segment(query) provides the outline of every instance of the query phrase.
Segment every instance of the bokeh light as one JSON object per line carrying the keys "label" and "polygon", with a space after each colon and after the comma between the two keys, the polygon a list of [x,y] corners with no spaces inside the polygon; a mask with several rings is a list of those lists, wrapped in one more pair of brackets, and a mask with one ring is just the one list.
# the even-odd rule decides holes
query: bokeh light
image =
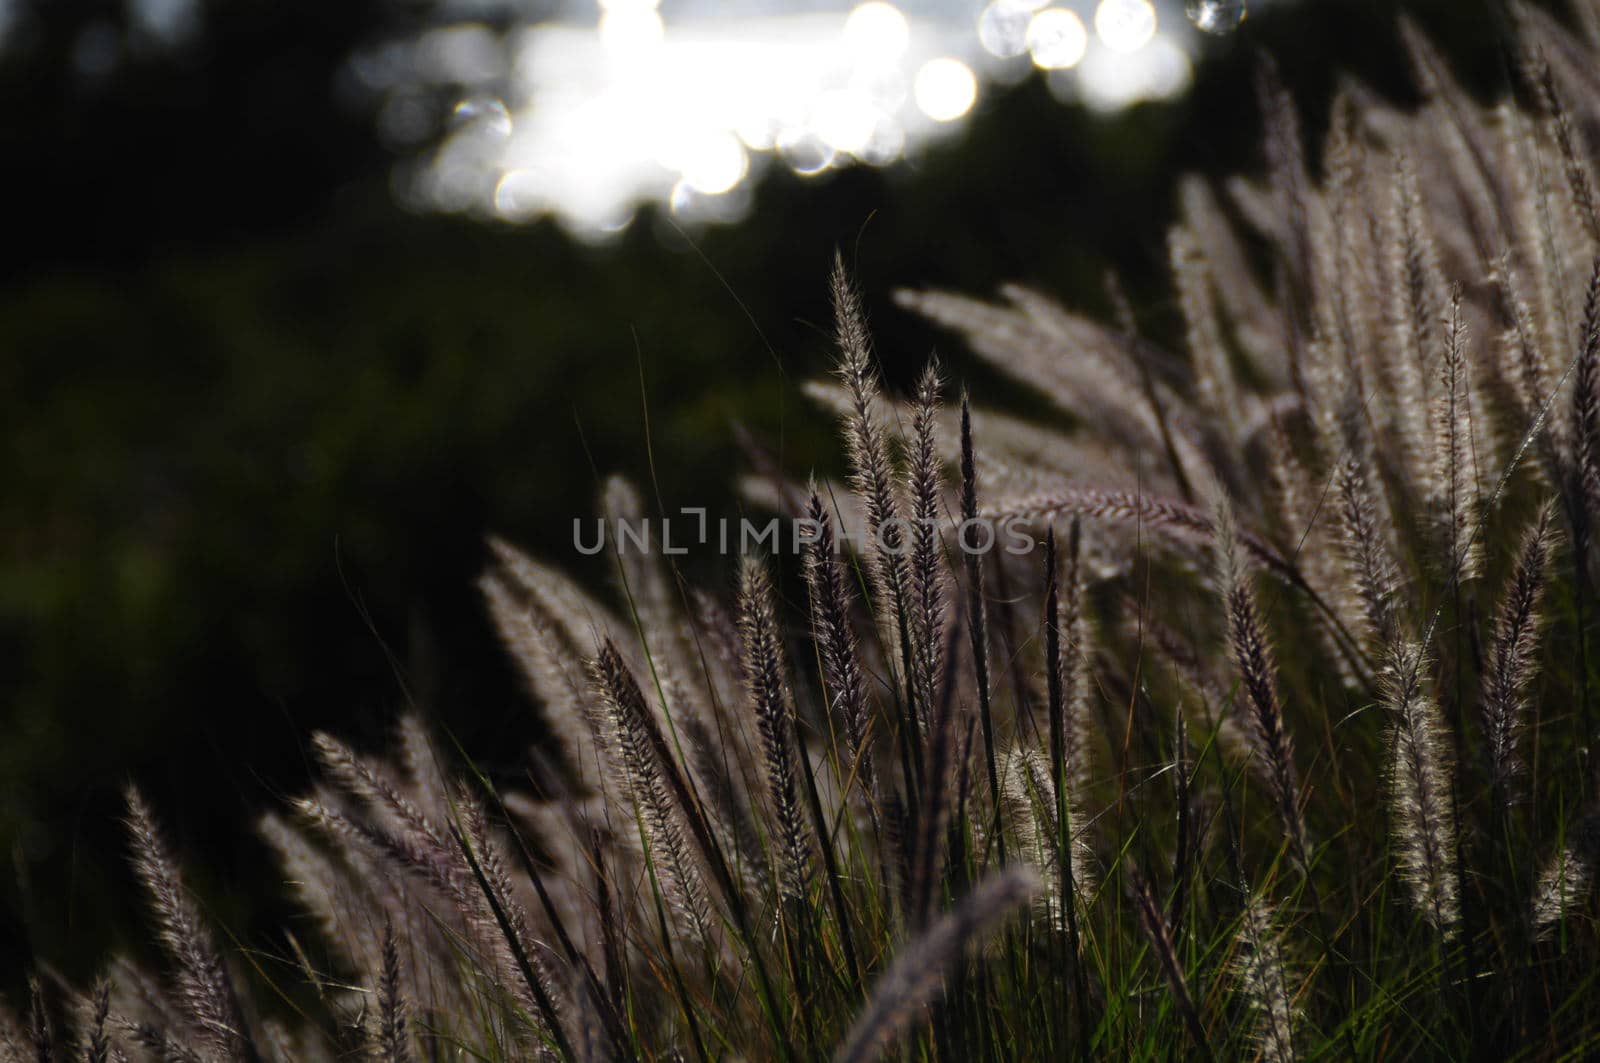
{"label": "bokeh light", "polygon": [[1107,47],[1118,52],[1131,53],[1143,48],[1156,34],[1158,21],[1155,9],[1147,0],[1101,0],[1095,11],[1094,22],[1097,34]]}
{"label": "bokeh light", "polygon": [[857,62],[892,66],[904,55],[909,44],[910,30],[906,17],[892,4],[874,0],[857,6],[849,15],[844,26],[844,38],[848,49]]}
{"label": "bokeh light", "polygon": [[733,189],[744,177],[748,168],[748,160],[744,147],[736,137],[729,133],[712,133],[685,143],[679,165],[683,182],[691,189],[707,195],[721,195]]}
{"label": "bokeh light", "polygon": [[1186,13],[1190,21],[1203,32],[1215,35],[1223,35],[1235,31],[1248,15],[1247,0],[1186,0]]}
{"label": "bokeh light", "polygon": [[1019,56],[1027,50],[1026,38],[1030,22],[1034,16],[1032,7],[1021,0],[995,0],[985,7],[979,16],[977,30],[980,43],[989,54],[1001,59]]}
{"label": "bokeh light", "polygon": [[[1038,68],[1057,97],[1101,112],[1177,95],[1190,83],[1192,56],[1209,31],[1235,25],[1246,0],[876,0],[827,8],[822,0],[554,0],[555,18],[504,28],[469,19],[428,29],[412,41],[390,42],[352,59],[352,74],[382,95],[376,118],[384,141],[400,152],[437,145],[395,177],[402,197],[419,208],[480,212],[513,222],[553,215],[580,238],[603,240],[623,229],[641,206],[659,203],[687,221],[732,221],[748,207],[751,179],[772,164],[807,177],[854,165],[890,166],[962,130],[986,84],[1014,84]],[[456,102],[440,124],[439,93],[452,93]]]}
{"label": "bokeh light", "polygon": [[1089,42],[1088,33],[1080,18],[1072,11],[1061,8],[1046,8],[1033,15],[1026,30],[1026,47],[1035,65],[1046,70],[1066,69],[1077,65],[1085,57]]}
{"label": "bokeh light", "polygon": [[920,110],[935,122],[951,122],[965,115],[975,101],[977,93],[976,77],[968,66],[959,60],[947,56],[927,61],[918,71],[913,88],[915,99]]}

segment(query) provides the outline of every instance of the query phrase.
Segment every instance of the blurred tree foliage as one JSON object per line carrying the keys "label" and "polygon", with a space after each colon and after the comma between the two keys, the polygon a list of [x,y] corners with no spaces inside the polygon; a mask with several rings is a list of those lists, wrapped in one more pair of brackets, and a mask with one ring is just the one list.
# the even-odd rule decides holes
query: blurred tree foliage
{"label": "blurred tree foliage", "polygon": [[[392,205],[370,114],[336,104],[341,65],[354,46],[414,25],[422,10],[368,0],[221,0],[203,7],[194,37],[172,48],[141,47],[120,2],[53,0],[24,6],[0,57],[0,150],[8,164],[0,320],[0,691],[0,845],[12,862],[0,888],[0,956],[30,948],[79,974],[128,921],[117,791],[137,777],[175,827],[207,902],[243,937],[279,902],[250,826],[260,809],[300,786],[308,728],[374,735],[408,699],[425,706],[492,770],[511,770],[538,727],[483,619],[472,587],[489,530],[574,566],[572,518],[590,514],[598,476],[617,470],[656,484],[665,505],[731,506],[741,460],[730,425],[744,423],[798,473],[827,453],[828,419],[801,400],[797,385],[826,367],[825,263],[837,245],[858,264],[892,380],[921,363],[937,337],[886,302],[895,285],[941,284],[982,293],[1015,278],[1097,308],[1105,269],[1123,274],[1154,332],[1171,327],[1160,279],[1175,178],[1187,168],[1221,174],[1256,164],[1252,48],[1270,53],[1309,109],[1312,128],[1341,68],[1397,93],[1405,86],[1389,4],[1374,0],[1275,5],[1210,55],[1188,100],[1099,120],[1057,104],[1035,80],[986,101],[965,139],[886,172],[848,171],[820,180],[770,177],[745,225],[687,235],[649,212],[612,248],[579,248],[546,223],[519,229],[403,213]],[[1422,14],[1486,86],[1498,77],[1494,23],[1472,5],[1433,3]],[[88,32],[125,42],[109,68],[83,71]],[[948,351],[955,373],[993,395],[1014,393]]]}

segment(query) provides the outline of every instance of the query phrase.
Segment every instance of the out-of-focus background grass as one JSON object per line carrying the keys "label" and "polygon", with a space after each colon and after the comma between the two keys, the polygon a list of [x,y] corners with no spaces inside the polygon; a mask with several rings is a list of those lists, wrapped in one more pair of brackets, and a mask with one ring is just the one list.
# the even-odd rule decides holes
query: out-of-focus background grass
{"label": "out-of-focus background grass", "polygon": [[[1098,309],[1103,272],[1119,271],[1153,332],[1171,328],[1160,280],[1177,176],[1191,168],[1218,175],[1259,164],[1251,75],[1258,52],[1271,56],[1308,109],[1313,131],[1340,69],[1402,93],[1404,65],[1384,0],[1314,0],[1271,7],[1207,51],[1187,98],[1099,118],[1056,102],[1036,78],[983,98],[966,134],[912,163],[803,179],[775,172],[762,181],[744,223],[685,232],[650,210],[606,248],[576,245],[548,221],[517,227],[406,212],[395,204],[372,113],[335,90],[350,51],[418,25],[426,8],[377,0],[215,0],[201,5],[198,32],[178,49],[124,48],[110,67],[83,72],[84,33],[124,32],[128,10],[111,0],[10,0],[16,27],[0,53],[0,426],[0,954],[39,957],[80,975],[108,945],[131,940],[117,793],[132,778],[151,791],[216,916],[247,940],[280,911],[271,871],[249,832],[254,816],[304,780],[305,736],[315,726],[373,738],[408,700],[424,707],[491,769],[510,774],[538,727],[483,618],[473,588],[489,530],[603,580],[571,547],[572,518],[591,513],[599,472],[655,479],[666,504],[730,509],[741,459],[732,425],[743,424],[797,473],[828,460],[828,420],[800,399],[797,384],[827,366],[825,266],[842,247],[866,290],[889,377],[903,379],[939,339],[888,302],[894,286],[940,284],[980,293],[1019,279]],[[1417,13],[1486,86],[1497,78],[1495,24],[1473,4],[1433,2]],[[992,396],[1012,393],[947,349],[954,372]]]}

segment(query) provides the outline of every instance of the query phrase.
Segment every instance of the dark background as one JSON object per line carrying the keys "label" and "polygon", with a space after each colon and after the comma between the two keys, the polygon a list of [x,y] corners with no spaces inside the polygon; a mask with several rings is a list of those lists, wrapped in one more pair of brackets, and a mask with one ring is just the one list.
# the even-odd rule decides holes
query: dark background
{"label": "dark background", "polygon": [[[1317,125],[1341,69],[1396,94],[1406,90],[1391,4],[1373,0],[1279,2],[1209,49],[1189,98],[1099,119],[1056,103],[1037,79],[982,99],[966,136],[911,164],[803,180],[775,173],[760,185],[749,221],[686,235],[647,211],[615,246],[586,249],[546,223],[517,228],[402,212],[389,198],[390,155],[378,144],[370,106],[339,89],[350,51],[425,22],[425,8],[375,0],[214,0],[187,44],[161,49],[128,32],[122,3],[34,0],[0,57],[0,805],[0,986],[15,986],[30,957],[80,977],[108,947],[138,943],[118,821],[120,787],[137,779],[169,826],[212,913],[242,939],[274,947],[269,920],[283,915],[275,877],[250,831],[255,815],[303,785],[307,732],[320,726],[372,742],[407,701],[418,704],[494,771],[511,774],[539,727],[483,618],[473,587],[491,529],[600,583],[570,547],[573,517],[591,514],[598,472],[650,479],[644,410],[665,505],[732,506],[741,458],[732,425],[744,424],[798,474],[831,461],[828,418],[804,403],[797,386],[827,366],[825,269],[836,246],[853,261],[868,298],[889,377],[903,380],[940,339],[888,302],[893,287],[935,284],[981,293],[1020,279],[1097,309],[1106,268],[1122,273],[1149,331],[1170,334],[1173,310],[1160,283],[1177,176],[1190,169],[1219,175],[1259,165],[1252,72],[1260,52],[1273,58]],[[1482,86],[1499,79],[1498,27],[1485,8],[1458,0],[1417,5],[1417,14]],[[90,75],[72,62],[90,31],[116,44],[110,65]],[[947,364],[989,399],[1017,396],[948,348]]]}

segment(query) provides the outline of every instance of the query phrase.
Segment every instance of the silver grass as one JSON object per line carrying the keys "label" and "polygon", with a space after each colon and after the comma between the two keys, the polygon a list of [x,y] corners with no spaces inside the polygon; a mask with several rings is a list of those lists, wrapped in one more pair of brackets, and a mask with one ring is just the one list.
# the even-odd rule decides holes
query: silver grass
{"label": "silver grass", "polygon": [[1571,440],[1574,453],[1569,507],[1573,526],[1574,549],[1583,565],[1596,530],[1600,530],[1600,255],[1596,255],[1585,303],[1577,359],[1573,374],[1572,392]]}
{"label": "silver grass", "polygon": [[[995,522],[1018,520],[1042,525],[1057,517],[1075,516],[1120,524],[1136,523],[1142,529],[1198,551],[1211,540],[1212,520],[1201,508],[1179,500],[1146,494],[1141,491],[1092,487],[1069,487],[1048,495],[1014,500],[1002,500],[984,508],[984,515]],[[1242,546],[1253,561],[1280,572],[1290,567],[1276,549],[1255,533],[1241,527],[1238,532]]]}
{"label": "silver grass", "polygon": [[195,903],[182,882],[178,866],[159,831],[148,805],[138,791],[131,787],[125,792],[134,868],[147,893],[163,949],[171,963],[177,1001],[207,1047],[223,1059],[240,1060],[249,1058],[246,1037],[234,991],[225,964]]}
{"label": "silver grass", "polygon": [[[906,520],[885,433],[879,418],[879,388],[869,335],[859,297],[845,272],[842,257],[836,257],[832,278],[832,287],[839,361],[836,370],[850,397],[850,408],[842,422],[851,473],[851,486],[864,505],[866,528],[877,548],[866,552],[866,562],[876,600],[875,604],[880,624],[891,642],[911,638],[911,576],[905,539]],[[902,645],[901,654],[910,656],[911,645]]]}
{"label": "silver grass", "polygon": [[381,962],[382,943],[365,915],[373,900],[360,881],[353,881],[340,860],[312,842],[301,829],[275,814],[268,813],[258,822],[258,832],[272,849],[284,878],[299,906],[315,918],[323,939],[331,945],[352,969],[372,970]]}
{"label": "silver grass", "polygon": [[39,1063],[53,1063],[57,1054],[55,1038],[42,987],[37,977],[30,977],[28,983],[30,1002],[28,1024],[28,1037],[35,1060]]}
{"label": "silver grass", "polygon": [[1546,939],[1554,935],[1560,925],[1586,903],[1593,889],[1597,865],[1600,860],[1600,817],[1590,808],[1570,827],[1567,838],[1541,870],[1532,898],[1530,916],[1537,938]]}
{"label": "silver grass", "polygon": [[1293,740],[1287,728],[1278,691],[1276,662],[1236,535],[1231,502],[1219,491],[1215,509],[1219,585],[1226,614],[1229,650],[1248,706],[1243,717],[1256,755],[1264,762],[1265,772],[1294,860],[1304,868],[1309,860],[1298,775],[1294,763]]}
{"label": "silver grass", "polygon": [[765,760],[766,777],[782,858],[781,889],[785,897],[795,902],[806,897],[811,871],[811,838],[800,803],[797,758],[806,754],[798,747],[796,725],[767,568],[760,560],[747,557],[740,563],[739,620],[748,696],[760,733]]}
{"label": "silver grass", "polygon": [[939,680],[942,676],[946,578],[941,527],[944,522],[942,471],[938,448],[937,424],[941,403],[938,364],[930,362],[919,379],[914,402],[905,495],[911,501],[910,564],[914,672],[919,689],[918,702],[923,715],[931,718]]}
{"label": "silver grass", "polygon": [[1483,683],[1481,706],[1492,782],[1500,801],[1509,804],[1511,783],[1525,769],[1518,747],[1527,711],[1527,689],[1536,674],[1539,638],[1545,620],[1541,608],[1549,573],[1554,507],[1549,503],[1541,507],[1533,525],[1525,533],[1496,617]]}
{"label": "silver grass", "polygon": [[574,663],[580,658],[576,647],[565,638],[558,621],[547,612],[541,601],[520,591],[503,575],[491,572],[478,583],[499,636],[521,672],[527,687],[542,707],[552,736],[581,780],[597,786],[601,768],[594,758],[593,727],[582,669]]}
{"label": "silver grass", "polygon": [[1235,228],[1227,223],[1211,187],[1202,179],[1192,175],[1180,179],[1179,192],[1184,228],[1205,252],[1208,278],[1232,328],[1233,334],[1257,368],[1267,373],[1281,385],[1288,383],[1289,371],[1285,360],[1286,344],[1283,321],[1257,279]]}
{"label": "silver grass", "polygon": [[1581,135],[1564,103],[1553,71],[1547,63],[1538,73],[1541,99],[1559,150],[1567,191],[1578,216],[1591,240],[1600,244],[1600,217],[1592,178],[1587,161],[1589,155]]}
{"label": "silver grass", "polygon": [[1198,240],[1182,227],[1176,227],[1169,236],[1169,255],[1172,274],[1185,324],[1187,346],[1195,362],[1199,401],[1210,422],[1225,426],[1225,438],[1235,440],[1241,437],[1241,419],[1245,411],[1244,397],[1237,384],[1215,304],[1209,262]]}
{"label": "silver grass", "polygon": [[[1047,757],[1036,748],[1017,746],[1005,752],[1001,757],[1000,787],[1003,824],[1009,835],[1015,839],[1017,856],[1034,869],[1048,888],[1037,900],[1042,914],[1059,930],[1066,930],[1067,918],[1058,901],[1061,893],[1059,839],[1064,833],[1058,829],[1058,795]],[[1069,840],[1069,859],[1076,903],[1080,911],[1089,908],[1098,889],[1098,873],[1088,835],[1086,814],[1069,800],[1067,806],[1068,822],[1064,834]]]}
{"label": "silver grass", "polygon": [[851,594],[837,551],[832,515],[815,491],[811,492],[808,514],[815,526],[815,540],[806,547],[805,576],[809,593],[812,635],[821,663],[823,683],[830,705],[842,721],[848,745],[848,766],[858,778],[864,794],[872,794],[875,776],[867,701],[857,651],[857,641],[850,622]]}
{"label": "silver grass", "polygon": [[1341,550],[1348,568],[1348,577],[1362,605],[1368,644],[1377,652],[1384,652],[1398,638],[1397,600],[1400,590],[1400,579],[1388,530],[1393,526],[1370,463],[1370,440],[1357,428],[1347,438],[1345,453],[1338,460],[1333,480]]}
{"label": "silver grass", "polygon": [[665,774],[673,769],[662,761],[660,752],[666,747],[642,693],[615,646],[608,639],[590,665],[592,679],[609,716],[612,747],[619,787],[633,803],[641,839],[654,866],[664,894],[678,917],[701,942],[709,944],[713,939],[709,901],[701,867],[685,836],[684,809],[680,808]]}
{"label": "silver grass", "polygon": [[1443,545],[1446,575],[1462,583],[1477,578],[1483,549],[1477,530],[1479,511],[1479,484],[1468,361],[1460,288],[1452,290],[1445,332],[1438,390],[1433,400],[1432,424],[1434,465],[1432,505]]}
{"label": "silver grass", "polygon": [[1402,877],[1408,887],[1414,907],[1446,939],[1453,936],[1461,919],[1449,739],[1436,701],[1428,688],[1425,651],[1414,643],[1399,641],[1390,648],[1379,697],[1390,718],[1389,776],[1395,849]]}
{"label": "silver grass", "polygon": [[110,983],[101,979],[89,995],[81,1002],[77,1022],[79,1032],[77,1050],[82,1063],[109,1063],[112,1057],[112,1047],[109,1025],[111,993]]}
{"label": "silver grass", "polygon": [[1439,497],[1442,493],[1430,461],[1430,380],[1426,366],[1438,345],[1443,296],[1441,274],[1414,172],[1405,156],[1396,157],[1394,188],[1387,241],[1390,257],[1387,263],[1389,284],[1388,331],[1392,355],[1382,361],[1398,419],[1399,453],[1407,463],[1408,481],[1417,485],[1423,498]]}
{"label": "silver grass", "polygon": [[1088,618],[1080,528],[1074,523],[1058,581],[1059,601],[1058,629],[1055,634],[1059,647],[1059,659],[1046,665],[1056,671],[1061,697],[1060,740],[1061,770],[1068,787],[1066,799],[1071,817],[1087,822],[1081,806],[1092,776],[1090,702],[1092,679],[1089,666],[1094,650]]}
{"label": "silver grass", "polygon": [[392,923],[386,923],[383,934],[382,960],[377,987],[379,1017],[375,1047],[380,1063],[408,1063],[410,1056],[408,1024],[408,1005],[403,993],[400,954]]}
{"label": "silver grass", "polygon": [[1034,874],[1017,866],[997,872],[978,884],[966,897],[899,950],[890,966],[880,975],[865,1006],[833,1054],[833,1063],[865,1063],[880,1058],[884,1048],[912,1024],[921,1008],[933,1001],[944,979],[971,946],[981,943],[1016,907],[1027,902],[1041,887]]}
{"label": "silver grass", "polygon": [[1241,916],[1239,929],[1235,937],[1234,979],[1258,1019],[1254,1040],[1261,1057],[1274,1063],[1290,1063],[1299,1058],[1295,1046],[1295,1030],[1298,1020],[1296,995],[1291,988],[1282,937],[1275,910],[1267,901],[1257,897],[1251,899]]}

